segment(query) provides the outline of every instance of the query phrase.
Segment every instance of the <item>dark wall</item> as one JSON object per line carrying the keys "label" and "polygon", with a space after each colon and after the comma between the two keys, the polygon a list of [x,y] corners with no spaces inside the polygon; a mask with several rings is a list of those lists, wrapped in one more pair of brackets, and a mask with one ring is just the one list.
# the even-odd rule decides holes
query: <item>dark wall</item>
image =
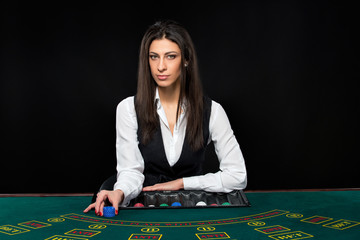
{"label": "dark wall", "polygon": [[360,187],[357,167],[359,139],[359,80],[358,17],[354,6],[338,1],[281,1],[217,2],[194,6],[192,2],[180,1],[177,6],[169,5],[169,1],[158,1],[145,4],[137,3],[118,6],[109,4],[63,5],[59,3],[41,4],[3,3],[0,8],[2,32],[1,37],[1,185],[0,192],[94,192],[105,178],[115,172],[115,108],[123,98],[135,94],[139,43],[146,28],[156,20],[169,18],[179,21],[189,30],[197,49],[204,89],[209,96],[223,105],[230,119],[234,131],[245,157],[248,171],[248,189],[317,188]]}

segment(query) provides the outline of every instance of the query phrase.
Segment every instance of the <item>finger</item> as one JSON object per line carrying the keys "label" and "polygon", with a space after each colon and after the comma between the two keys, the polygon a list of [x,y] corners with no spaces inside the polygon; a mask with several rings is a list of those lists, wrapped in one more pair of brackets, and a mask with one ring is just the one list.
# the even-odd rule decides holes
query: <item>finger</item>
{"label": "finger", "polygon": [[86,213],[91,210],[91,209],[95,207],[95,203],[90,204],[83,212]]}
{"label": "finger", "polygon": [[95,214],[98,215],[99,211],[100,202],[100,198],[98,197],[97,197],[94,208],[95,208]]}
{"label": "finger", "polygon": [[95,204],[95,214],[98,215],[99,215],[100,211],[101,204],[106,200],[107,196],[107,191],[104,190],[100,192],[97,196],[97,198]]}
{"label": "finger", "polygon": [[118,215],[119,205],[123,200],[124,196],[122,191],[115,190],[115,192],[114,190],[110,196],[109,194],[109,200],[112,204],[113,208],[114,206],[115,211],[115,215]]}
{"label": "finger", "polygon": [[115,215],[118,215],[118,209],[119,203],[116,201],[115,200],[112,204],[113,208],[114,206],[115,211]]}
{"label": "finger", "polygon": [[115,214],[118,215],[118,211],[119,203],[120,199],[115,198],[115,199],[111,201],[112,205],[113,206],[115,210]]}
{"label": "finger", "polygon": [[115,215],[118,215],[118,204],[114,207],[115,209]]}
{"label": "finger", "polygon": [[117,198],[114,194],[114,193],[108,196],[110,197],[108,198],[110,203],[111,203],[115,210],[115,213],[117,216],[118,212],[119,199],[117,199]]}
{"label": "finger", "polygon": [[105,203],[103,200],[100,205],[100,209],[99,214],[101,216],[103,216],[103,208],[105,204]]}

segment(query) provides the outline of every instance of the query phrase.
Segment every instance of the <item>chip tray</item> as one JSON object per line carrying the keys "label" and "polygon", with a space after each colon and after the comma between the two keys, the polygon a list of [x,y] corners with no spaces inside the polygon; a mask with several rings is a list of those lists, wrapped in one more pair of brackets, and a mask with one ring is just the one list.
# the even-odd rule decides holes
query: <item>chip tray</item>
{"label": "chip tray", "polygon": [[[208,208],[231,207],[247,207],[251,206],[245,194],[242,190],[236,190],[229,193],[218,193],[202,191],[188,191],[185,190],[181,191],[161,191],[145,192],[141,192],[138,197],[132,200],[131,201],[128,207],[121,207],[127,209],[147,209],[190,208]],[[199,204],[199,202],[203,202]]]}

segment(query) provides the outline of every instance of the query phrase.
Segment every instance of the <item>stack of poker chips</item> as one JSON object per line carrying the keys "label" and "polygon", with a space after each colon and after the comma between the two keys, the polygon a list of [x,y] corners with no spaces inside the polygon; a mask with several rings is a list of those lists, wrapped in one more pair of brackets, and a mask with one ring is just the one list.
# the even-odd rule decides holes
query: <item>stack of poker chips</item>
{"label": "stack of poker chips", "polygon": [[114,217],[115,215],[115,208],[111,206],[105,206],[103,209],[103,216],[106,217]]}

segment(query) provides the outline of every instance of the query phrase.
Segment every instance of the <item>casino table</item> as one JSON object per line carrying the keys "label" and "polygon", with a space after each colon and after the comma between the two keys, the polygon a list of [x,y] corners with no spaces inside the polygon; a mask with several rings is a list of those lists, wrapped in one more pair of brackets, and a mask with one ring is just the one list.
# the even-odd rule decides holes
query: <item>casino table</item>
{"label": "casino table", "polygon": [[85,213],[81,212],[91,201],[91,195],[38,195],[1,195],[0,200],[0,240],[27,239],[65,240],[128,239],[194,240],[201,239],[230,239],[234,240],[249,239],[261,240],[284,239],[360,239],[360,191],[357,189],[347,190],[326,191],[322,190],[249,192],[244,191],[251,205],[250,207],[233,207],[163,208],[165,209],[155,208],[121,209],[116,217],[108,218],[96,216],[94,212]]}

